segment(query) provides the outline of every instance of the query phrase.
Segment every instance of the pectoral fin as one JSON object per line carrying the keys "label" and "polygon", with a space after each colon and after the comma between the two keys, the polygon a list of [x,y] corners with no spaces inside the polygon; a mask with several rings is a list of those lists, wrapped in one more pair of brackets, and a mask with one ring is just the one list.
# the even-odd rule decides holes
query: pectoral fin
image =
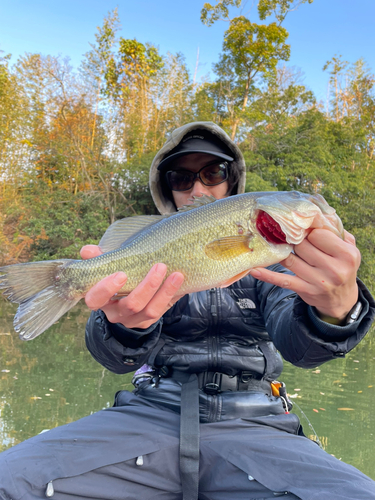
{"label": "pectoral fin", "polygon": [[213,241],[207,244],[205,248],[205,252],[208,257],[214,260],[223,260],[232,259],[241,255],[252,251],[249,245],[251,239],[251,235],[240,235],[236,236],[230,236],[221,238]]}

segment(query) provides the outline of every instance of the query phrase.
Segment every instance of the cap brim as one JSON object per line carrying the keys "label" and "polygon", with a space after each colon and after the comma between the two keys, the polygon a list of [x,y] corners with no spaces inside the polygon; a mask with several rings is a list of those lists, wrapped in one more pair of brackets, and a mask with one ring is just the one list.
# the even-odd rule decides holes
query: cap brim
{"label": "cap brim", "polygon": [[192,151],[182,151],[169,156],[160,162],[159,166],[156,168],[159,170],[164,170],[171,162],[180,157],[185,156],[196,153],[201,153],[206,154],[220,158],[228,161],[232,161],[235,159],[223,153],[217,153],[212,151],[200,150],[194,150]]}

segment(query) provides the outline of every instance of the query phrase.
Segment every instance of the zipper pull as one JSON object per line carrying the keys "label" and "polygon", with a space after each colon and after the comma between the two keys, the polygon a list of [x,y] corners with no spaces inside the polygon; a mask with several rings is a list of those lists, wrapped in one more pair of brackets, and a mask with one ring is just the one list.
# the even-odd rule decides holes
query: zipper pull
{"label": "zipper pull", "polygon": [[217,316],[217,311],[216,300],[216,290],[215,288],[211,288],[210,290],[211,298],[211,302],[210,311],[212,315],[213,316]]}
{"label": "zipper pull", "polygon": [[47,485],[46,492],[45,490],[45,495],[46,497],[50,497],[54,496],[54,490],[53,483],[51,480]]}

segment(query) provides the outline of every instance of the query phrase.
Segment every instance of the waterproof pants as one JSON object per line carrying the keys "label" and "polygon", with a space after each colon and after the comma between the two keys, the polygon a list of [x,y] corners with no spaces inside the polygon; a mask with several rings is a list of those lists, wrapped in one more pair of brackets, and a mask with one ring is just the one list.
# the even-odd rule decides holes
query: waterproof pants
{"label": "waterproof pants", "polygon": [[[122,397],[124,406],[107,409],[70,424],[50,430],[26,441],[0,454],[0,500],[30,500],[50,498],[57,500],[93,499],[108,500],[182,500],[179,466],[179,414],[150,403],[131,392]],[[375,482],[353,467],[342,462],[323,451],[314,443],[305,437],[297,435],[299,424],[296,415],[279,415],[264,417],[228,420],[200,425],[200,467],[199,500],[267,500],[276,498],[310,500],[364,500],[375,499]]]}

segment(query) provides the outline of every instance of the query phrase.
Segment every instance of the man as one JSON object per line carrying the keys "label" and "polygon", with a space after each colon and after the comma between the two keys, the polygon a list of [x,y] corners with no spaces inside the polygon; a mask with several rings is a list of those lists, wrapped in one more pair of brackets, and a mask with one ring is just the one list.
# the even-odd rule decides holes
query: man
{"label": "man", "polygon": [[[282,264],[250,271],[250,275],[224,289],[214,289],[179,297],[183,274],[176,272],[165,278],[167,270],[163,262],[153,266],[143,282],[126,297],[118,301],[110,300],[126,282],[126,274],[121,272],[105,278],[88,292],[85,303],[93,310],[86,329],[87,346],[96,360],[115,373],[138,372],[134,380],[136,392],[120,391],[116,396],[115,406],[27,441],[0,455],[0,499],[43,498],[45,494],[59,499],[84,498],[117,499],[168,499],[201,500],[282,498],[309,500],[324,498],[335,500],[375,498],[375,483],[357,470],[327,454],[303,435],[297,416],[287,413],[287,402],[282,393],[273,392],[271,382],[281,375],[282,363],[276,347],[286,359],[296,365],[307,368],[344,355],[356,346],[368,330],[375,314],[375,303],[366,288],[356,277],[361,258],[352,236],[347,232],[344,241],[327,231],[315,229]],[[162,214],[170,213],[203,194],[221,198],[245,191],[245,166],[241,152],[220,128],[209,122],[187,124],[176,130],[155,158],[150,171],[150,187],[155,204]],[[87,258],[100,254],[99,247],[89,246],[82,249],[82,257]]]}

